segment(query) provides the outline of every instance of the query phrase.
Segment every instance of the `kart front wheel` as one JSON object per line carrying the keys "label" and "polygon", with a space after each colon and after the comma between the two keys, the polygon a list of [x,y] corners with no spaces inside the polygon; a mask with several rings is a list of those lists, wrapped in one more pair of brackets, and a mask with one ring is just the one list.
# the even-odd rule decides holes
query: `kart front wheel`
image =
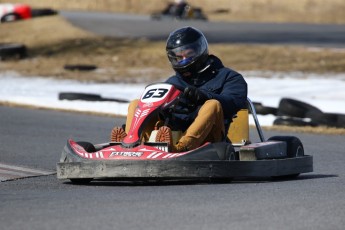
{"label": "kart front wheel", "polygon": [[95,147],[92,143],[87,142],[83,142],[81,141],[79,142],[75,142],[79,145],[82,146],[85,150],[85,151],[90,153],[95,152],[97,151]]}

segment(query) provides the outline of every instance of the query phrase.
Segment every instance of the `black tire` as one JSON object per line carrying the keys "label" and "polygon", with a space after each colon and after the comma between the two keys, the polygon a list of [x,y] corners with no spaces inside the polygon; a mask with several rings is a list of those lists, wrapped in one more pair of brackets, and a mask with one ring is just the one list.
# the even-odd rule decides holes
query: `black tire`
{"label": "black tire", "polygon": [[62,92],[64,93],[59,93],[59,97],[58,95],[59,100],[77,100],[94,101],[102,101],[102,97],[101,96],[97,94],[80,93],[66,92]]}
{"label": "black tire", "polygon": [[130,101],[125,99],[117,98],[104,98],[101,96],[97,94],[82,93],[64,92],[63,92],[58,95],[59,100],[76,100],[95,101],[111,101],[121,103],[129,103]]}
{"label": "black tire", "polygon": [[25,58],[27,55],[27,51],[26,46],[22,44],[12,43],[6,43],[4,44],[0,44],[0,60],[14,59],[18,59]]}
{"label": "black tire", "polygon": [[227,149],[228,155],[226,160],[235,161],[239,160],[239,155],[235,150],[233,146],[231,145],[232,146],[228,147],[228,151]]}
{"label": "black tire", "polygon": [[337,127],[344,128],[345,128],[345,114],[341,114],[338,116],[337,125],[338,123]]}
{"label": "black tire", "polygon": [[312,121],[305,121],[305,120],[301,118],[287,117],[279,117],[274,120],[273,125],[284,126],[294,126],[303,127],[307,126],[316,127],[318,124]]}
{"label": "black tire", "polygon": [[345,128],[345,116],[344,114],[334,113],[324,113],[320,114],[308,113],[305,115],[313,120],[312,121],[320,125],[329,126],[327,127]]}
{"label": "black tire", "polygon": [[96,67],[98,66],[92,65],[77,64],[75,65],[65,65],[64,68],[65,70],[74,71],[92,71],[98,68]]}
{"label": "black tire", "polygon": [[[287,143],[287,157],[290,158],[294,158],[302,156],[304,156],[304,148],[302,142],[297,137],[291,136],[274,136],[267,139],[270,141],[283,141]],[[299,176],[301,174],[297,173],[296,174],[284,175],[280,176],[276,176],[272,177],[273,179],[278,180],[284,180],[293,179]]]}
{"label": "black tire", "polygon": [[218,142],[220,143],[214,143],[213,146],[216,150],[219,158],[219,160],[231,161],[238,160],[235,149],[232,144],[228,143]]}
{"label": "black tire", "polygon": [[256,102],[253,102],[254,108],[255,108],[255,112],[258,114],[265,115],[271,114],[276,115],[278,109],[273,107],[264,106],[260,103]]}
{"label": "black tire", "polygon": [[31,12],[32,17],[48,16],[54,15],[58,14],[58,11],[52,9],[46,8],[43,8],[39,9],[32,9]]}
{"label": "black tire", "polygon": [[293,158],[297,157],[304,156],[304,148],[302,143],[299,138],[298,138],[294,136],[273,136],[268,139],[268,141],[281,141],[286,142],[287,146],[287,157],[289,158]]}
{"label": "black tire", "polygon": [[12,13],[10,14],[5,15],[1,18],[1,22],[3,23],[8,22],[13,22],[21,19],[21,17],[17,14]]}
{"label": "black tire", "polygon": [[79,145],[82,146],[85,150],[86,151],[89,153],[95,152],[97,151],[95,147],[92,143],[87,142],[83,142],[81,141],[79,142],[75,142]]}
{"label": "black tire", "polygon": [[309,104],[293,99],[287,98],[282,98],[280,102],[278,108],[277,115],[280,116],[288,116],[292,117],[305,118],[307,113],[322,114],[321,110]]}

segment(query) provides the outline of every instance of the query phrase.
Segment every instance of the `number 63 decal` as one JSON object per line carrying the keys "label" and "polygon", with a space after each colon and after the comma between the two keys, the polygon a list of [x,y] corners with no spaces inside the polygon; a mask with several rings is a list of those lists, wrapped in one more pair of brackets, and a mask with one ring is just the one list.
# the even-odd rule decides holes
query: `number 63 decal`
{"label": "number 63 decal", "polygon": [[156,89],[152,89],[148,90],[144,96],[143,95],[142,99],[155,98],[163,98],[166,94],[168,91],[168,89],[164,88],[158,88]]}

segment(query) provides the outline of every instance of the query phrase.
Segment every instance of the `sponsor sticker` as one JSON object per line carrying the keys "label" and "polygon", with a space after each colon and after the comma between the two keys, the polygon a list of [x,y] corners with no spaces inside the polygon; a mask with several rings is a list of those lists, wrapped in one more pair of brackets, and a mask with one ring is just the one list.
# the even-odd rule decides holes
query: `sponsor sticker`
{"label": "sponsor sticker", "polygon": [[141,157],[143,154],[143,152],[112,152],[110,155],[110,157],[118,156],[131,157]]}
{"label": "sponsor sticker", "polygon": [[149,103],[144,103],[143,106],[143,108],[149,107],[153,107],[153,103],[151,102],[147,102]]}

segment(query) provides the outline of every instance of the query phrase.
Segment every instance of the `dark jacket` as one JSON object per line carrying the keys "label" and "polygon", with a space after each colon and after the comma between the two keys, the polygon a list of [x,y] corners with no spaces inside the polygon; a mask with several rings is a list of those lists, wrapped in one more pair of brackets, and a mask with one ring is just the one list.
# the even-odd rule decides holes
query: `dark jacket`
{"label": "dark jacket", "polygon": [[[179,88],[183,89],[189,86],[195,86],[205,94],[210,99],[216,99],[221,103],[224,114],[225,121],[224,122],[226,130],[227,131],[234,115],[242,108],[247,108],[247,84],[242,75],[231,69],[224,67],[220,59],[213,55],[210,55],[208,61],[210,67],[208,68],[198,76],[198,82],[191,82],[191,80],[185,79],[178,74],[171,77],[165,82],[175,85]],[[168,123],[173,129],[185,131],[191,124],[194,120],[200,107],[199,107],[187,114],[174,113],[172,121]],[[193,102],[189,102],[184,99],[184,104],[190,104]]]}

